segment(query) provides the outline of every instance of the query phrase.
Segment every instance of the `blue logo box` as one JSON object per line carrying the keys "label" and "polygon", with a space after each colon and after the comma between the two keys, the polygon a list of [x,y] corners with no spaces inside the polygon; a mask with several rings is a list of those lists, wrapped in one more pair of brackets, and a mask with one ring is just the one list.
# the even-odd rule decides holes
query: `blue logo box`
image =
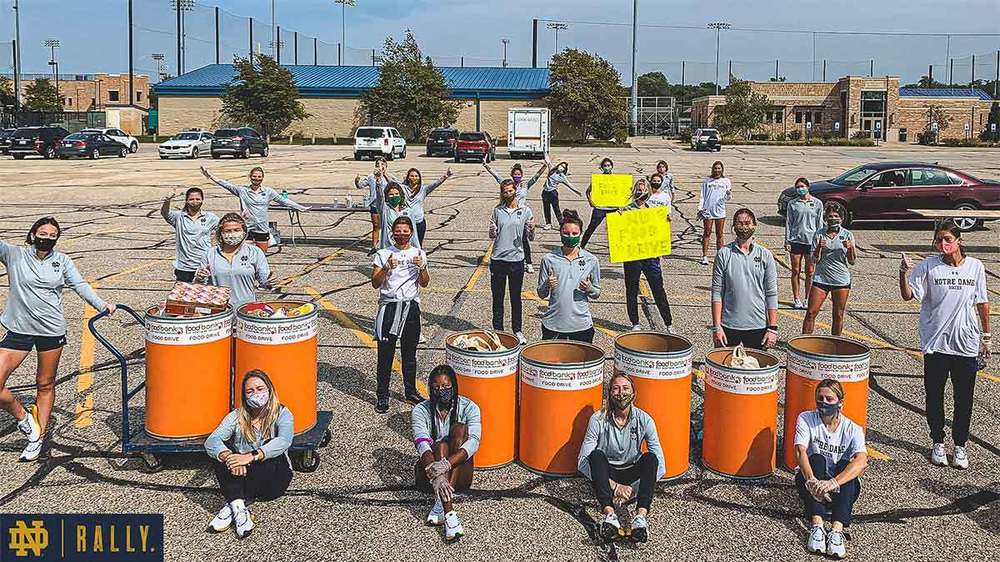
{"label": "blue logo box", "polygon": [[0,514],[0,562],[19,561],[29,562],[48,561],[127,562],[160,562],[164,559],[163,514]]}

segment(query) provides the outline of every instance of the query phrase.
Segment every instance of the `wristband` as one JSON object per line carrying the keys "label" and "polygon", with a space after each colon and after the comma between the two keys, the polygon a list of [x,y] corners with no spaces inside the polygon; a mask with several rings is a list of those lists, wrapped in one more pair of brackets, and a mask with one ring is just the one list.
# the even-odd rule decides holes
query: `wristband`
{"label": "wristband", "polygon": [[725,330],[719,325],[715,325],[711,327],[711,331],[713,334],[716,333],[721,333]]}
{"label": "wristband", "polygon": [[767,331],[771,331],[777,333],[778,329],[778,326],[776,325],[768,325],[767,327]]}

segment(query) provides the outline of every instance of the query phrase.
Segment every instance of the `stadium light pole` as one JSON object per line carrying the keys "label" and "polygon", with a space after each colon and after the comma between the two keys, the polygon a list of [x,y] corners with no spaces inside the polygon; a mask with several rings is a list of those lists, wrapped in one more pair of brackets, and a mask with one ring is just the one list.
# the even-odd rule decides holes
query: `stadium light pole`
{"label": "stadium light pole", "polygon": [[[346,50],[347,46],[346,41],[346,8],[348,5],[353,7],[356,6],[356,0],[334,0],[334,3],[342,5],[342,40],[341,42],[344,55],[346,55]],[[342,57],[346,59],[346,56]]]}
{"label": "stadium light pole", "polygon": [[151,58],[156,62],[156,66],[158,81],[162,81],[166,74],[164,61],[166,56],[162,53],[152,53]]}
{"label": "stadium light pole", "polygon": [[61,97],[61,93],[59,89],[59,84],[58,63],[56,59],[56,50],[60,45],[60,41],[57,39],[48,39],[43,42],[44,46],[50,48],[51,52],[51,57],[48,65],[53,67],[55,86],[57,94]]}
{"label": "stadium light pole", "polygon": [[716,68],[715,73],[716,91],[716,95],[719,95],[720,91],[719,84],[719,62],[720,50],[721,30],[725,29],[727,30],[732,28],[731,24],[726,22],[713,22],[708,24],[708,29],[715,29],[717,33],[716,50]]}
{"label": "stadium light pole", "polygon": [[184,17],[183,12],[193,10],[195,6],[195,0],[170,0],[170,4],[174,9],[176,13],[177,54],[177,72],[178,76],[184,73],[184,60],[186,48],[186,41],[184,41]]}
{"label": "stadium light pole", "polygon": [[632,46],[631,73],[631,106],[630,117],[632,128],[632,134],[638,134],[638,107],[636,63],[637,43],[638,0],[633,0]]}
{"label": "stadium light pole", "polygon": [[503,45],[503,52],[502,67],[506,68],[508,66],[507,57],[507,46],[511,40],[507,38],[503,38],[501,41]]}
{"label": "stadium light pole", "polygon": [[546,25],[547,28],[553,30],[555,34],[555,43],[554,54],[558,54],[559,50],[558,47],[558,35],[560,30],[567,30],[569,26],[565,23],[557,22],[551,22]]}
{"label": "stadium light pole", "polygon": [[13,5],[15,24],[14,72],[14,84],[15,110],[20,110],[20,102],[21,98],[20,87],[21,62],[20,51],[21,46],[20,29],[19,23],[20,19],[19,0],[14,0]]}

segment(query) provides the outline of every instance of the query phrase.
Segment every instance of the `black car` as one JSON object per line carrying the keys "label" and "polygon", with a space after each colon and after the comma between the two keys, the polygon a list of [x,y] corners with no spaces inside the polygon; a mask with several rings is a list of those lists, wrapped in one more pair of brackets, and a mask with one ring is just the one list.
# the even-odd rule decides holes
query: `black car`
{"label": "black car", "polygon": [[44,126],[42,127],[25,127],[17,129],[9,147],[9,152],[15,159],[19,160],[31,155],[39,155],[47,159],[56,157],[56,150],[63,138],[71,134],[65,128],[54,126]]}
{"label": "black car", "polygon": [[0,131],[0,153],[7,155],[9,152],[9,148],[15,134],[17,130],[16,128],[11,128]]}
{"label": "black car", "polygon": [[440,154],[447,156],[454,156],[456,143],[459,135],[459,130],[452,128],[435,128],[429,133],[426,143],[426,154],[428,157]]}
{"label": "black car", "polygon": [[224,155],[231,155],[237,158],[246,158],[255,153],[267,158],[269,151],[269,147],[266,139],[252,128],[246,127],[242,128],[228,128],[215,131],[211,146],[211,156],[216,159]]}
{"label": "black car", "polygon": [[71,157],[88,157],[92,159],[97,159],[105,155],[114,155],[124,159],[129,153],[129,148],[105,134],[93,132],[77,132],[69,135],[62,139],[57,149],[59,159],[67,159]]}
{"label": "black car", "polygon": [[704,149],[711,151],[721,151],[722,145],[721,135],[717,129],[701,128],[696,130],[692,134],[690,142],[691,149],[697,151]]}

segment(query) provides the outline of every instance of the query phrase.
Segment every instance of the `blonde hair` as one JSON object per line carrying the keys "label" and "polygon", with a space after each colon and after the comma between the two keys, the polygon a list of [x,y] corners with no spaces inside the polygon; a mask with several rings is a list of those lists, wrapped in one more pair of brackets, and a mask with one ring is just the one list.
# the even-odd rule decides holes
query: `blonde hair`
{"label": "blonde hair", "polygon": [[272,432],[279,415],[281,407],[275,388],[266,373],[255,368],[245,374],[240,388],[243,395],[238,410],[237,420],[240,433],[248,443],[255,443],[257,438],[253,425],[253,415],[246,403],[245,396],[246,383],[252,378],[259,378],[268,389],[269,395],[267,404],[259,410],[262,412],[261,436],[264,441],[273,437]]}
{"label": "blonde hair", "polygon": [[827,388],[831,390],[838,398],[839,401],[843,401],[844,397],[844,391],[840,382],[833,379],[823,379],[818,385],[816,389],[816,396],[818,399],[820,390]]}

